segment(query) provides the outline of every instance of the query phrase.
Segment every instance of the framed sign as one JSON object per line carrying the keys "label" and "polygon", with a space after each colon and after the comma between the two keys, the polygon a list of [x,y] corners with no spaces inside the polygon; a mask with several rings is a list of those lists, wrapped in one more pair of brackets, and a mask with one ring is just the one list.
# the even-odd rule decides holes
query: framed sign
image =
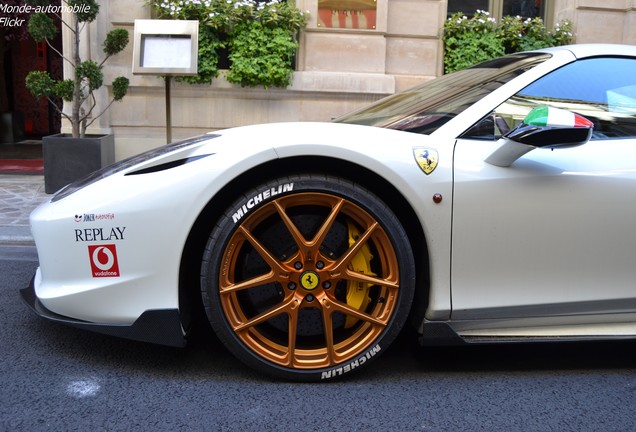
{"label": "framed sign", "polygon": [[198,48],[198,21],[174,20],[135,20],[134,29],[133,66],[132,70],[133,74],[159,75],[167,76],[171,75],[188,76],[197,74]]}

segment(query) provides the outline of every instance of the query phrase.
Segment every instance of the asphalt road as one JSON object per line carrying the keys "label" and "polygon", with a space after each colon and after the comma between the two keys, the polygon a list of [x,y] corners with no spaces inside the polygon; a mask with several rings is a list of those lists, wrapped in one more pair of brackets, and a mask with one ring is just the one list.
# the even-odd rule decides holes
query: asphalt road
{"label": "asphalt road", "polygon": [[278,382],[259,376],[235,361],[211,335],[205,333],[184,349],[174,349],[117,339],[45,322],[32,314],[19,300],[18,289],[28,284],[37,262],[33,248],[0,248],[0,431],[123,431],[132,430],[171,431],[487,431],[636,431],[636,357],[635,342],[419,349],[407,333],[368,370],[345,381],[325,384],[298,384]]}

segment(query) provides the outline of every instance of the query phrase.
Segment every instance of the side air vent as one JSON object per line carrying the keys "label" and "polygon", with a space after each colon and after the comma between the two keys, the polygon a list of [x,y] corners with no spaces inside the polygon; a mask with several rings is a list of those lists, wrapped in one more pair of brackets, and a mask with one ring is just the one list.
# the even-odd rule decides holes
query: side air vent
{"label": "side air vent", "polygon": [[213,154],[206,154],[177,160],[165,163],[154,166],[131,172],[126,174],[127,176],[132,175],[137,175],[153,173],[171,169],[176,167],[181,166],[212,155]]}

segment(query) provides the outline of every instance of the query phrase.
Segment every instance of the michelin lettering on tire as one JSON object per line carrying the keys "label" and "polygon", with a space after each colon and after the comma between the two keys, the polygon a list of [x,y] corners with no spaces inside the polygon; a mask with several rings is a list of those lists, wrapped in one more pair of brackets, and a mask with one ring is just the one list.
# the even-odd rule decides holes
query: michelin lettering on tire
{"label": "michelin lettering on tire", "polygon": [[250,210],[262,202],[282,193],[293,191],[294,183],[285,183],[259,192],[249,199],[233,213],[232,218],[235,224],[239,222]]}
{"label": "michelin lettering on tire", "polygon": [[336,378],[353,371],[357,368],[363,366],[366,362],[370,360],[377,354],[382,350],[379,344],[376,345],[360,357],[341,366],[333,368],[327,371],[323,371],[321,375],[321,380]]}

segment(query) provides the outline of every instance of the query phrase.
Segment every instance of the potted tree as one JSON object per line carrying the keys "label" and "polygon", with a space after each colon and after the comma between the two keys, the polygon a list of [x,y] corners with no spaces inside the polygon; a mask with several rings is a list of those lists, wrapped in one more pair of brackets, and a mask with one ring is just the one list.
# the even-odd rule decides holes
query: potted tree
{"label": "potted tree", "polygon": [[[128,43],[129,37],[126,29],[114,29],[108,33],[103,44],[104,57],[100,63],[90,59],[84,60],[80,57],[80,38],[86,25],[96,19],[100,7],[95,0],[62,0],[62,6],[43,7],[41,0],[30,0],[36,12],[31,17],[28,24],[28,30],[33,39],[39,42],[46,41],[49,48],[61,56],[66,64],[70,64],[73,70],[73,77],[56,82],[46,71],[31,71],[26,78],[26,87],[33,96],[47,98],[63,118],[69,121],[71,128],[71,134],[61,134],[43,137],[43,149],[45,188],[45,193],[53,193],[69,183],[114,162],[114,137],[110,135],[86,135],[87,128],[108,109],[113,102],[121,100],[128,90],[129,80],[125,77],[119,77],[112,81],[112,98],[106,107],[96,113],[97,102],[94,92],[104,84],[103,64],[109,57],[122,51]],[[56,34],[58,30],[53,20],[44,12],[53,13],[60,17],[62,25],[69,29],[72,40],[70,53],[60,53],[49,42]],[[61,98],[70,104],[70,112],[58,108],[53,102],[54,98]]]}

